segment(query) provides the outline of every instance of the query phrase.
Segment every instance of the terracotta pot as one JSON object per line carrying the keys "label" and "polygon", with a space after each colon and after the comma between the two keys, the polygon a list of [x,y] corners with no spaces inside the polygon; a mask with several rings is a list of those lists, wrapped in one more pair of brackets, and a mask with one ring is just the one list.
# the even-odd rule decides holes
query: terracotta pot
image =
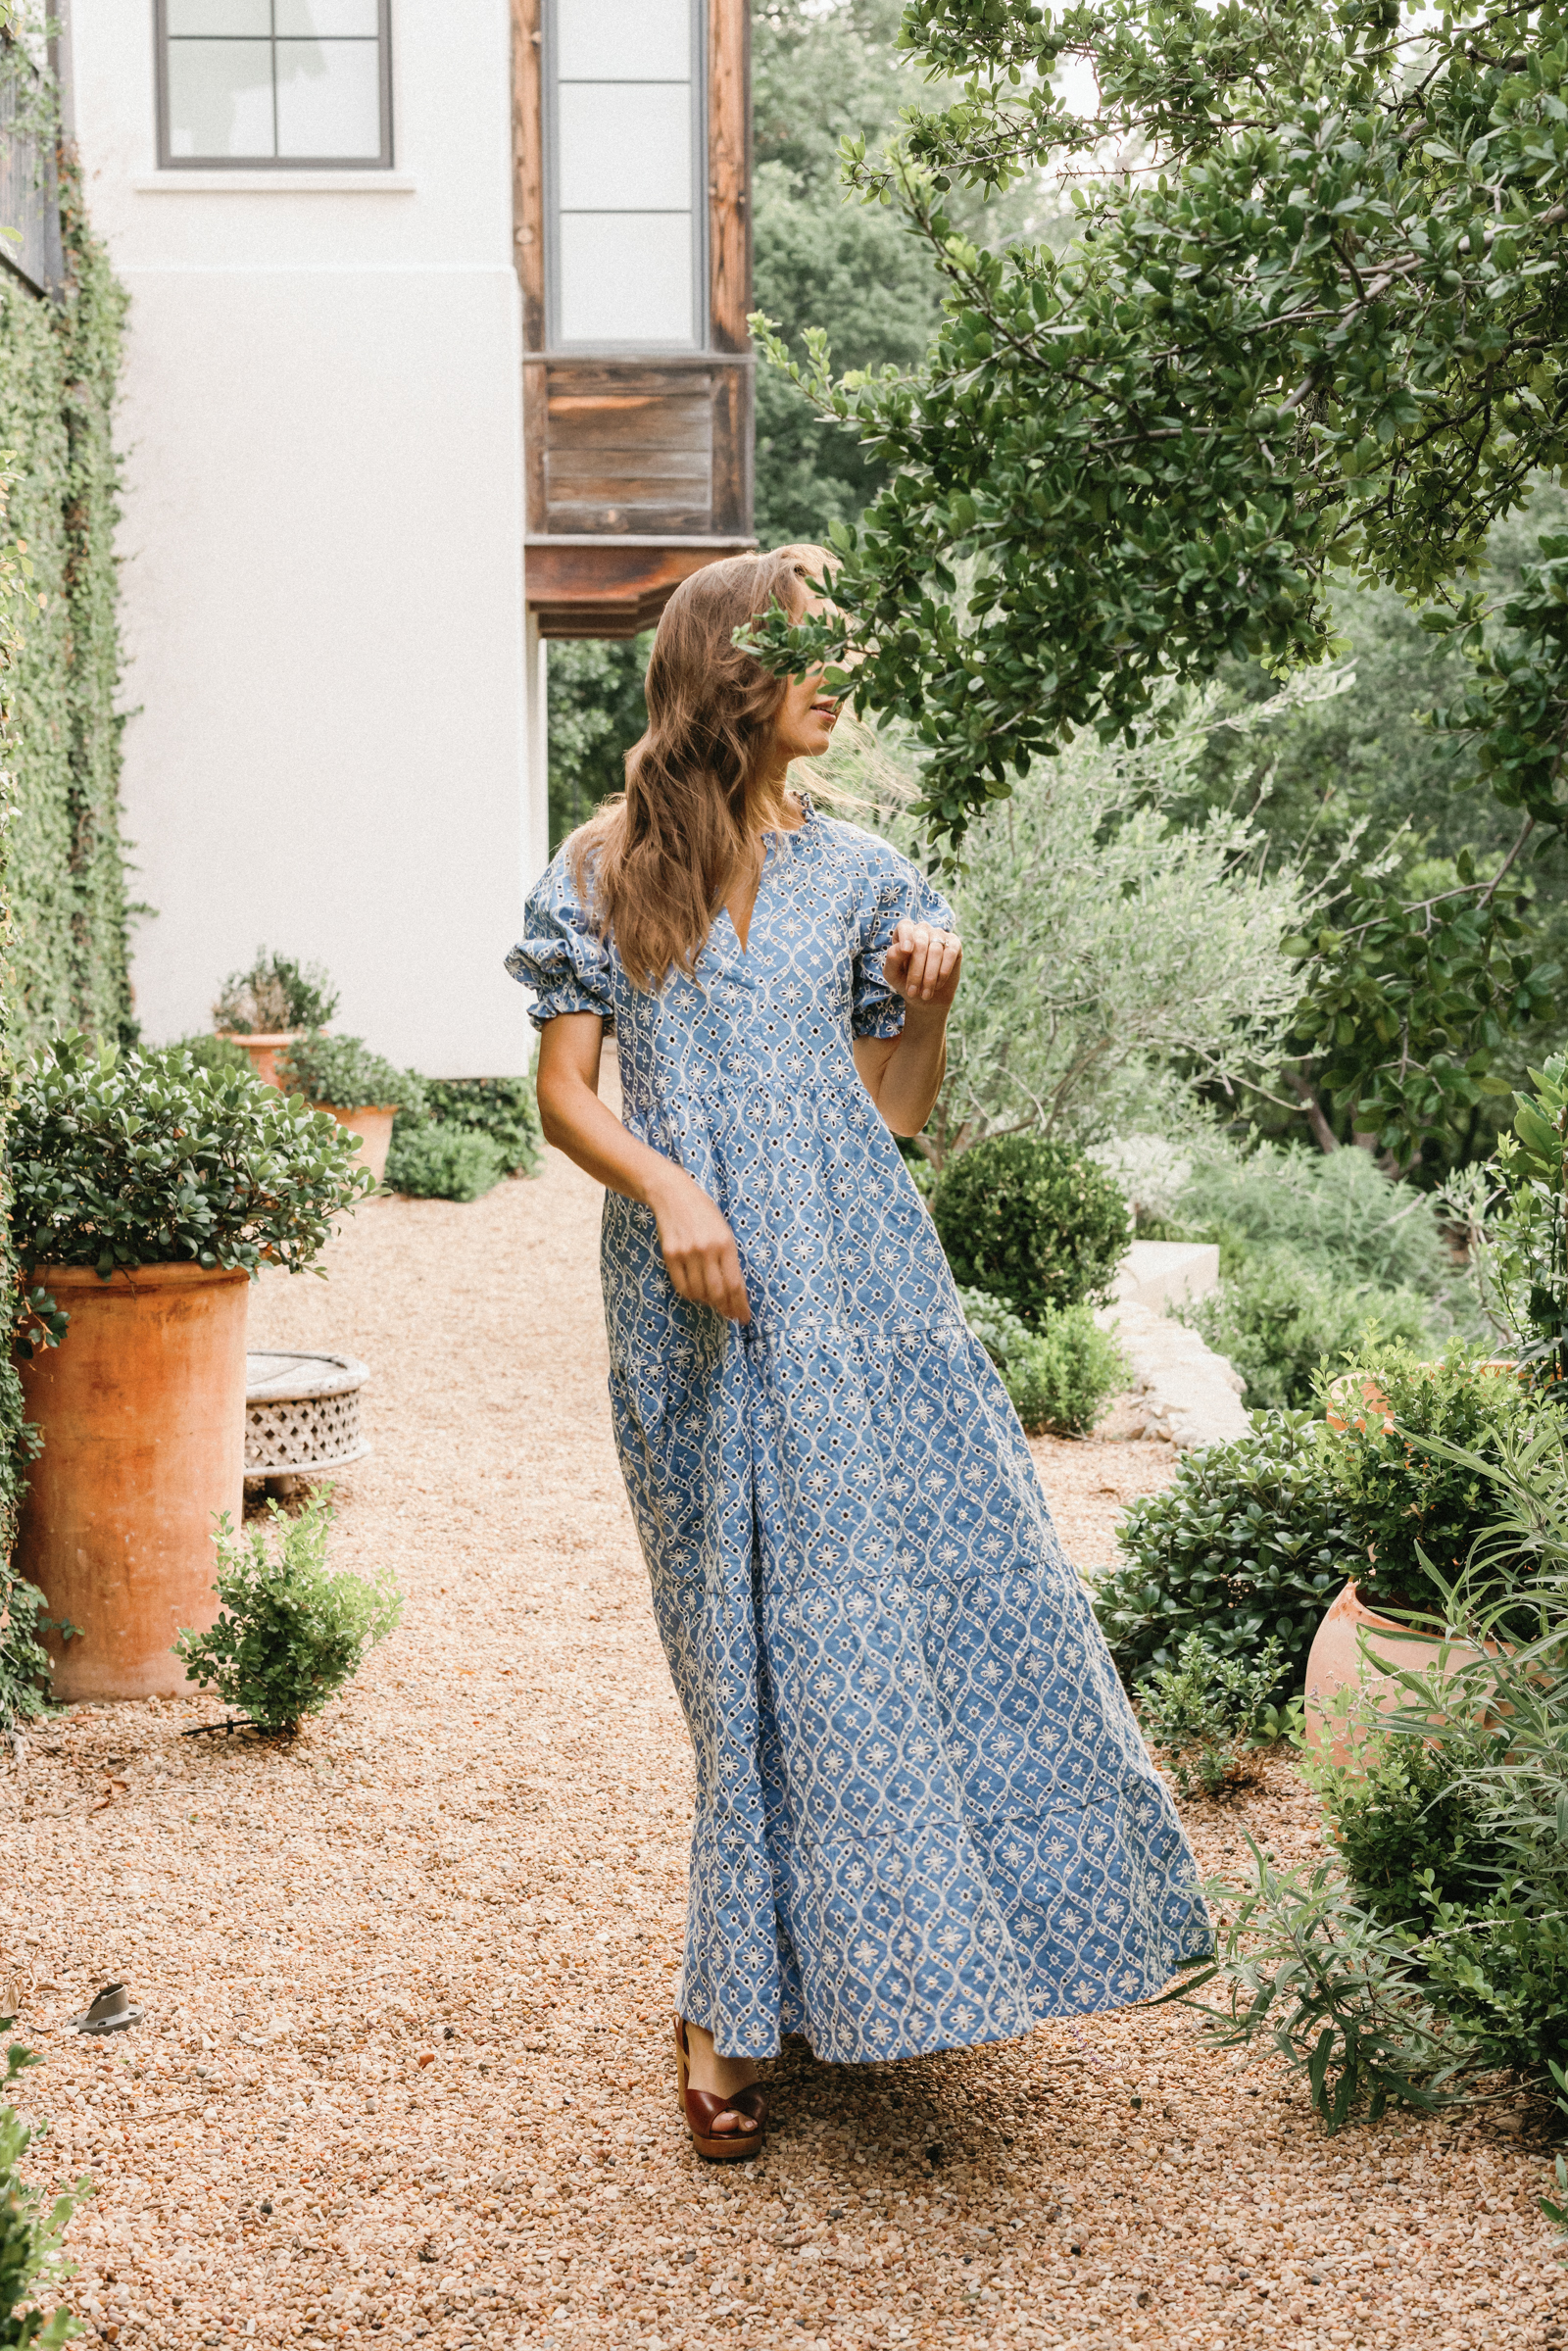
{"label": "terracotta pot", "polygon": [[276,1058],[279,1053],[307,1033],[302,1030],[290,1032],[259,1033],[216,1032],[220,1037],[242,1048],[250,1057],[255,1075],[265,1084],[277,1088]]}
{"label": "terracotta pot", "polygon": [[104,1284],[90,1268],[37,1266],[30,1274],[71,1316],[64,1341],[20,1365],[26,1416],[41,1428],[45,1449],[31,1468],[21,1522],[17,1565],[48,1598],[50,1614],[81,1629],[67,1642],[49,1634],[57,1698],[75,1700],[171,1694],[190,1687],[170,1643],[181,1628],[207,1629],[216,1618],[214,1519],[225,1509],[239,1526],[243,1503],[248,1276],[169,1263],[116,1275]]}
{"label": "terracotta pot", "polygon": [[312,1107],[321,1111],[360,1140],[359,1162],[369,1168],[378,1183],[382,1180],[389,1151],[393,1125],[397,1111],[397,1105],[371,1105],[350,1108],[324,1103],[313,1103]]}
{"label": "terracotta pot", "polygon": [[1435,1666],[1449,1672],[1481,1655],[1474,1645],[1417,1633],[1365,1607],[1353,1583],[1348,1583],[1333,1602],[1314,1637],[1306,1667],[1304,1724],[1307,1745],[1327,1755],[1337,1768],[1359,1769],[1356,1750],[1366,1731],[1333,1709],[1340,1692],[1359,1690],[1379,1711],[1390,1711],[1409,1703],[1409,1694],[1394,1678],[1398,1671],[1428,1672]]}

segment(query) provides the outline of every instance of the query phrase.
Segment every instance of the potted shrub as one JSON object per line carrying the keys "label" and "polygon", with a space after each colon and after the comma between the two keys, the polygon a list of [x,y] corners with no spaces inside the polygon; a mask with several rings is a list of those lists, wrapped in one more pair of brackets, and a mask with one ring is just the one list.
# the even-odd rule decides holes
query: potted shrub
{"label": "potted shrub", "polygon": [[319,1253],[337,1216],[373,1187],[349,1137],[333,1122],[242,1072],[201,1069],[186,1053],[120,1054],[69,1037],[22,1072],[12,1132],[11,1236],[28,1294],[40,1287],[69,1317],[59,1346],[37,1347],[20,1363],[25,1412],[44,1440],[23,1507],[17,1566],[46,1596],[51,1617],[77,1628],[56,1669],[56,1690],[67,1698],[143,1696],[187,1687],[170,1646],[180,1628],[211,1624],[214,1516],[242,1510],[248,1285],[265,1263],[300,1271]]}
{"label": "potted shrub", "polygon": [[276,1083],[288,1094],[300,1097],[352,1134],[358,1143],[360,1159],[379,1184],[384,1175],[395,1116],[403,1109],[416,1115],[423,1105],[424,1084],[412,1072],[400,1070],[357,1038],[331,1038],[316,1029],[285,1047],[278,1054]]}
{"label": "potted shrub", "polygon": [[324,1028],[335,1011],[340,998],[322,967],[303,963],[260,948],[250,968],[227,977],[213,1009],[214,1029],[224,1041],[236,1044],[248,1054],[256,1075],[266,1084],[276,1085],[276,1054],[310,1030]]}
{"label": "potted shrub", "polygon": [[[1375,1347],[1322,1387],[1328,1425],[1323,1441],[1346,1521],[1366,1562],[1336,1596],[1314,1640],[1305,1674],[1307,1738],[1341,1762],[1350,1759],[1352,1739],[1347,1725],[1347,1697],[1359,1693],[1380,1707],[1398,1702],[1397,1675],[1467,1663],[1475,1652],[1445,1637],[1443,1589],[1462,1576],[1489,1501],[1485,1464],[1496,1460],[1505,1436],[1525,1437],[1541,1412],[1559,1413],[1547,1392],[1532,1390],[1496,1359],[1455,1343],[1440,1362],[1422,1361],[1408,1346]],[[1494,1597],[1528,1582],[1534,1561],[1524,1550],[1512,1557],[1494,1554],[1489,1571]]]}

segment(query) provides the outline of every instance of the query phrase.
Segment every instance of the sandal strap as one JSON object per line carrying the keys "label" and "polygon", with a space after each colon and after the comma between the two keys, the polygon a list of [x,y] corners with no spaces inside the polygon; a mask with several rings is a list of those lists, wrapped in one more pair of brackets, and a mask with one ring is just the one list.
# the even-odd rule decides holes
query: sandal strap
{"label": "sandal strap", "polygon": [[722,2115],[733,2113],[750,2120],[760,2130],[765,2123],[767,2108],[765,2092],[760,2085],[755,2084],[729,2096],[708,2092],[688,2086],[685,2092],[685,2106],[690,2125],[701,2136],[715,2136],[714,2125]]}

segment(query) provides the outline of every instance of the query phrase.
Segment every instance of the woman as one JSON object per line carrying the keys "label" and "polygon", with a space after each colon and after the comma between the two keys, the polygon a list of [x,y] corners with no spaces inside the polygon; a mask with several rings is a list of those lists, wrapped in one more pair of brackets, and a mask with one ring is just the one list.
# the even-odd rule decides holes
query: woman
{"label": "woman", "polygon": [[[967,1331],[936,1234],[893,1139],[923,1127],[941,1085],[960,955],[948,906],[911,864],[871,834],[822,816],[788,785],[790,761],[825,751],[837,712],[817,673],[778,680],[733,644],[736,630],[776,604],[799,618],[828,559],[800,548],[712,563],[677,588],[661,621],[647,677],[648,730],[626,759],[627,792],[564,846],[535,890],[510,970],[534,991],[544,1133],[608,1189],[602,1253],[615,1440],[651,1576],[658,1623],[696,1750],[697,1797],[676,2042],[682,2104],[700,2153],[718,2160],[756,2154],[766,2123],[755,2063],[796,2030],[832,2061],[883,2060],[1027,2033],[1039,2019],[1122,2003],[1152,1991],[1209,1939],[1190,1854],[1075,1576],[1062,1559],[1023,1434],[989,1358]],[[618,1040],[624,1124],[597,1100],[601,1041],[612,1023]]]}

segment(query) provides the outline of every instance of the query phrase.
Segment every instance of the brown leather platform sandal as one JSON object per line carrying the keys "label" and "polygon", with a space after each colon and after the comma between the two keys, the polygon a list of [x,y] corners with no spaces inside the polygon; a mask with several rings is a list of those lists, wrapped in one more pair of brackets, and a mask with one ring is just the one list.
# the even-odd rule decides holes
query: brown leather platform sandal
{"label": "brown leather platform sandal", "polygon": [[[722,2162],[753,2159],[760,2152],[766,2134],[767,2103],[765,2092],[756,2083],[728,2097],[692,2088],[689,2083],[690,2058],[685,2020],[675,2017],[675,2043],[680,2103],[697,2153],[706,2161]],[[715,2132],[713,2126],[725,2113],[736,2113],[755,2123],[755,2129]]]}

